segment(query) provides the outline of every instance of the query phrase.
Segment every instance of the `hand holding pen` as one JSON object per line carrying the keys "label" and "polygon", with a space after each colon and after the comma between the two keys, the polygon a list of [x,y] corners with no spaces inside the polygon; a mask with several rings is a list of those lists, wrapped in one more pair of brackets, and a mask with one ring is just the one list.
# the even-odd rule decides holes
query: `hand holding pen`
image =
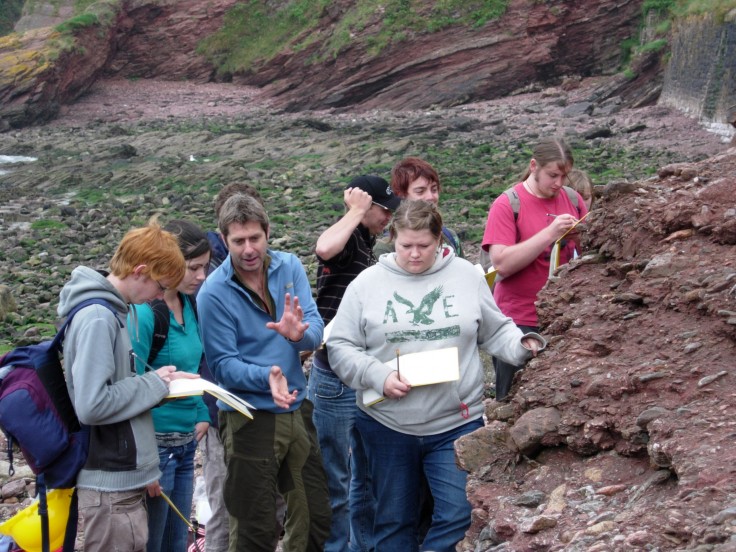
{"label": "hand holding pen", "polygon": [[411,389],[411,385],[406,380],[402,380],[400,373],[400,366],[399,362],[400,358],[400,353],[399,349],[396,349],[397,370],[391,372],[384,382],[383,395],[388,398],[395,399],[400,399],[407,395]]}
{"label": "hand holding pen", "polygon": [[566,213],[559,215],[548,213],[546,215],[554,219],[548,228],[552,235],[552,241],[556,241],[560,240],[577,227],[577,225],[587,217],[589,213],[587,213],[579,219],[575,218],[573,215]]}
{"label": "hand holding pen", "polygon": [[145,367],[145,372],[153,371],[168,385],[173,379],[196,379],[200,377],[199,374],[177,371],[176,367],[172,365],[168,365],[155,369],[138,355],[135,352],[131,351],[131,356]]}

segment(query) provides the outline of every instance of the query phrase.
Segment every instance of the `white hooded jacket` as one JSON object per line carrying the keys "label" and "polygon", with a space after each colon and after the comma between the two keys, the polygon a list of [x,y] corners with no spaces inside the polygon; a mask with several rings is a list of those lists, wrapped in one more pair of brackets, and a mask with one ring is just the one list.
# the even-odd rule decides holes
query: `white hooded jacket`
{"label": "white hooded jacket", "polygon": [[[484,373],[479,348],[514,365],[522,365],[532,354],[520,343],[524,335],[511,320],[499,311],[483,275],[469,262],[456,256],[448,246],[440,247],[432,268],[420,274],[411,274],[397,265],[395,253],[383,254],[377,264],[363,271],[348,287],[336,315],[327,345],[332,368],[345,384],[356,390],[358,407],[388,428],[411,435],[430,435],[448,431],[482,416],[483,382]],[[401,400],[387,399],[371,406],[363,406],[362,390],[373,389],[382,394],[384,382],[393,369],[383,363],[395,359],[397,347],[401,355],[456,346],[459,352],[460,377],[458,381],[415,387]],[[537,334],[526,334],[535,337],[545,346],[546,342]]]}

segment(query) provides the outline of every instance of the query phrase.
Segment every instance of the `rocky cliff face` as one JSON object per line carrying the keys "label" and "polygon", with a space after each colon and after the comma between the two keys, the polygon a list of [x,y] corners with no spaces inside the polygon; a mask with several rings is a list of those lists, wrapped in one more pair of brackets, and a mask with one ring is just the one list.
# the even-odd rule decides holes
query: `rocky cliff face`
{"label": "rocky cliff face", "polygon": [[[455,105],[500,97],[525,87],[558,83],[566,76],[585,76],[614,72],[619,66],[622,41],[635,35],[641,19],[642,0],[603,0],[556,3],[511,0],[504,16],[479,28],[455,26],[433,34],[416,35],[377,54],[368,53],[365,39],[380,23],[380,11],[339,56],[317,64],[311,60],[323,51],[332,30],[351,0],[340,0],[323,12],[314,40],[306,49],[291,52],[288,48],[251,74],[219,75],[215,67],[195,51],[198,43],[221,28],[224,14],[236,4],[236,0],[162,0],[123,0],[119,15],[110,26],[79,31],[76,47],[59,53],[52,41],[59,39],[46,25],[55,25],[71,14],[71,2],[34,2],[15,27],[20,31],[31,29],[28,33],[0,40],[0,129],[47,120],[56,114],[60,106],[75,101],[99,75],[205,82],[225,79],[259,86],[276,106],[291,111],[328,108],[357,109],[400,109]],[[723,24],[705,17],[682,22],[672,33],[672,54],[666,72],[662,101],[706,120],[727,122],[734,118],[734,23],[728,19]],[[649,105],[657,101],[662,91],[663,65],[659,54],[650,54],[637,59],[635,79],[623,82],[600,101],[616,96],[629,106]]]}
{"label": "rocky cliff face", "polygon": [[[383,108],[396,109],[454,105],[482,99],[496,98],[531,84],[559,81],[565,75],[589,75],[612,71],[618,66],[621,42],[634,34],[640,18],[642,0],[597,0],[591,3],[578,0],[555,4],[512,0],[504,17],[481,28],[453,27],[438,33],[418,36],[384,51],[378,56],[369,54],[358,42],[335,59],[319,64],[308,63],[311,55],[320,48],[341,11],[339,3],[324,12],[317,34],[322,38],[301,52],[285,51],[253,74],[228,76],[238,83],[259,85],[279,106],[289,110],[316,109],[335,107],[359,109]],[[235,4],[235,0],[129,1],[123,1],[120,14],[109,31],[102,30],[103,42],[88,43],[93,37],[82,36],[81,47],[54,62],[54,69],[16,76],[13,57],[18,48],[26,50],[39,47],[22,37],[11,46],[0,44],[0,115],[6,127],[26,124],[52,117],[61,104],[74,100],[86,87],[65,88],[58,75],[65,74],[70,81],[92,80],[100,71],[130,78],[192,79],[201,82],[215,78],[215,68],[195,52],[196,43],[220,28],[223,14]],[[18,94],[14,89],[19,87],[29,93]],[[361,32],[372,32],[370,25]]]}
{"label": "rocky cliff face", "polygon": [[[266,93],[275,97],[278,104],[290,110],[313,109],[332,107],[403,109],[453,105],[486,99],[498,98],[532,83],[559,81],[564,75],[589,75],[615,70],[619,64],[620,46],[624,39],[633,35],[641,16],[641,0],[550,3],[511,0],[505,16],[478,29],[456,27],[398,44],[377,57],[370,56],[360,46],[350,47],[337,58],[320,66],[309,65],[308,61],[320,47],[319,41],[303,51],[282,57],[260,69],[257,74],[238,77],[241,82],[265,86]],[[327,15],[324,26],[331,24]]]}
{"label": "rocky cliff face", "polygon": [[60,34],[48,26],[21,34],[0,37],[0,131],[46,121],[57,115],[60,106],[73,102],[93,85],[100,72],[109,62],[115,51],[112,35],[113,28],[103,29],[96,27],[83,30],[76,34],[77,45],[72,49],[63,49],[59,47]]}
{"label": "rocky cliff face", "polygon": [[736,9],[722,22],[717,22],[712,15],[690,18],[680,22],[671,33],[671,57],[664,75],[664,88],[661,98],[663,104],[673,106],[693,116],[706,121],[729,123],[735,121],[736,103]]}

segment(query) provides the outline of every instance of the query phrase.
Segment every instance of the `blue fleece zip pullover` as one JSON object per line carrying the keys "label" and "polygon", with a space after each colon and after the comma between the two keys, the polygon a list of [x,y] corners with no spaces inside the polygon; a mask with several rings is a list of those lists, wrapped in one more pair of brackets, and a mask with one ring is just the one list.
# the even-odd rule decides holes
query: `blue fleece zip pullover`
{"label": "blue fleece zip pullover", "polygon": [[[277,308],[274,318],[257,304],[235,278],[230,256],[206,279],[196,298],[203,344],[207,362],[219,384],[247,401],[259,410],[281,413],[298,409],[306,395],[306,382],[299,356],[299,351],[314,350],[321,344],[324,326],[315,304],[305,270],[298,258],[293,254],[268,250],[270,260],[267,273],[268,288]],[[286,293],[298,297],[304,313],[304,322],[310,325],[300,342],[291,342],[273,330],[266,328],[266,323],[280,320],[283,313]],[[286,378],[290,391],[298,390],[297,401],[286,411],[273,402],[268,379],[272,365],[280,366]],[[232,410],[228,406],[218,402],[219,409]]]}

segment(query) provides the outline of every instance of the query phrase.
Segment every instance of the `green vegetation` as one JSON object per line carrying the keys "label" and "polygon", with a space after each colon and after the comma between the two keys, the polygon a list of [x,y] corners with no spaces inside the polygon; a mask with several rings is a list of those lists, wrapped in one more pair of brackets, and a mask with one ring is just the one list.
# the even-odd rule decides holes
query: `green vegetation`
{"label": "green vegetation", "polygon": [[713,14],[718,20],[722,20],[727,13],[736,8],[736,0],[678,0],[675,2],[673,0],[674,6],[671,8],[675,15],[681,17],[685,17],[691,15],[696,15]]}
{"label": "green vegetation", "polygon": [[23,0],[3,0],[0,4],[0,36],[6,35],[12,32],[15,24],[17,22],[21,15],[23,4]]}
{"label": "green vegetation", "polygon": [[652,41],[641,46],[638,51],[641,53],[654,52],[660,52],[666,48],[668,43],[667,40],[662,38]]}
{"label": "green vegetation", "polygon": [[34,221],[31,226],[31,230],[42,230],[40,231],[49,230],[56,230],[60,229],[67,228],[67,225],[61,222],[55,220],[45,219],[39,219],[41,220]]}
{"label": "green vegetation", "polygon": [[56,31],[62,34],[73,34],[84,28],[99,24],[99,20],[96,15],[89,13],[85,13],[73,17],[61,23],[55,27]]}
{"label": "green vegetation", "polygon": [[202,42],[198,48],[198,52],[206,55],[217,64],[221,72],[225,73],[252,68],[258,60],[269,59],[298,36],[316,25],[323,10],[328,4],[328,0],[298,0],[289,3],[272,13],[261,0],[250,0],[249,2],[236,4],[224,17],[222,29]]}
{"label": "green vegetation", "polygon": [[436,32],[453,25],[477,27],[502,16],[507,8],[508,0],[437,0],[430,2],[415,0],[361,0],[355,3],[345,12],[331,29],[329,36],[322,36],[314,29],[330,4],[327,0],[292,0],[272,9],[265,0],[250,0],[236,5],[225,15],[223,27],[216,33],[201,42],[198,47],[198,53],[205,55],[218,67],[221,73],[255,70],[260,64],[289,49],[299,51],[321,39],[323,43],[310,61],[317,63],[335,57],[349,45],[363,45],[370,54],[377,55],[386,48],[416,35]]}
{"label": "green vegetation", "polygon": [[654,25],[653,39],[646,43],[640,45],[638,37],[629,38],[621,44],[623,72],[630,76],[637,74],[633,66],[638,56],[653,53],[662,53],[666,60],[668,45],[669,34],[673,21],[691,16],[713,15],[718,20],[723,20],[725,15],[736,8],[736,0],[644,0],[642,5],[643,23],[648,20],[648,16],[653,13],[658,21]]}

